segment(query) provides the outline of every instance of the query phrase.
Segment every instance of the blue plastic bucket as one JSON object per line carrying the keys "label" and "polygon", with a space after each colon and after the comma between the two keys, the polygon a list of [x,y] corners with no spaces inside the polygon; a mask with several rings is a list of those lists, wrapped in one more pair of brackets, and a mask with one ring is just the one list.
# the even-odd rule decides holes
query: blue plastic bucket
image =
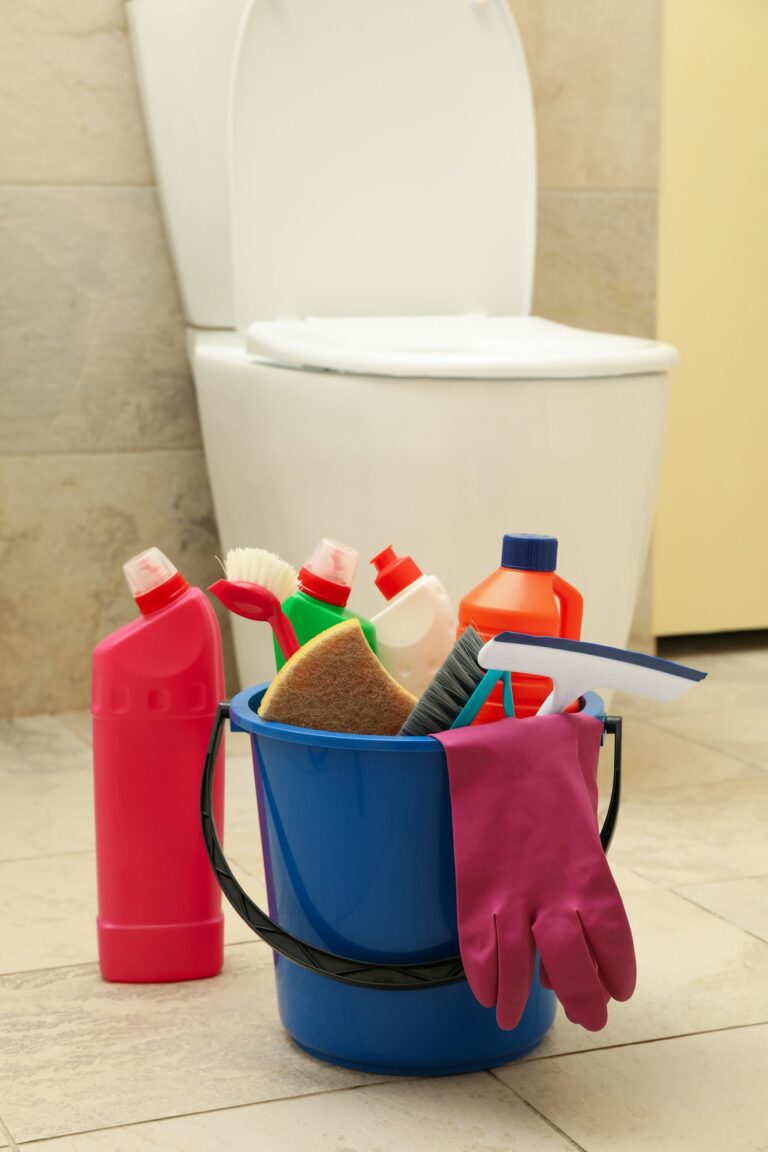
{"label": "blue plastic bucket", "polygon": [[[261,720],[256,713],[267,685],[241,692],[230,703],[231,726],[251,736],[270,918],[301,941],[342,957],[388,965],[419,964],[458,956],[458,944],[450,799],[445,757],[441,745],[432,738],[358,736],[302,729]],[[555,995],[542,987],[536,973],[524,1015],[516,1028],[507,1032],[497,1027],[494,1010],[481,1007],[465,981],[402,989],[354,986],[301,965],[301,951],[294,951],[300,962],[274,955],[279,1012],[285,1028],[302,1049],[328,1062],[373,1073],[412,1075],[457,1074],[504,1064],[532,1051],[541,1041],[555,1016]],[[210,855],[227,896],[246,919],[243,903],[250,902],[229,872],[218,842],[218,859],[205,831]],[[594,715],[602,715],[602,702],[591,694],[586,706]],[[269,931],[257,926],[249,921],[269,941]],[[223,878],[226,870],[231,880],[229,892]]]}

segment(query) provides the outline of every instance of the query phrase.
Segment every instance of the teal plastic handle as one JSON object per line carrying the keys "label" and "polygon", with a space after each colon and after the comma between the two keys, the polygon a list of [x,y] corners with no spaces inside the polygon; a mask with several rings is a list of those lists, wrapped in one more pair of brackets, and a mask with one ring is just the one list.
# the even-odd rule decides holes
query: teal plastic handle
{"label": "teal plastic handle", "polygon": [[491,669],[484,676],[451,726],[451,728],[458,728],[471,725],[498,682],[503,679],[503,704],[505,712],[508,717],[514,717],[515,713],[511,684],[511,674],[507,671],[502,671]]}

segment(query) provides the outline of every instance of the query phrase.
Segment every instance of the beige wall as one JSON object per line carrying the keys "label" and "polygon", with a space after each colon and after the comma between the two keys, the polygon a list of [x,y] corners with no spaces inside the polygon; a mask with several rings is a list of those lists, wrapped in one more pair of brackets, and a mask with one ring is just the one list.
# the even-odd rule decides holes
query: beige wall
{"label": "beige wall", "polygon": [[[8,0],[0,6],[0,602],[0,712],[85,707],[92,644],[134,613],[121,578],[120,563],[133,552],[154,542],[164,548],[195,583],[211,580],[217,543],[191,381],[185,359],[181,313],[160,221],[140,116],[122,6],[115,0]],[[580,325],[651,335],[654,325],[659,0],[513,0],[530,64],[538,117],[540,204],[536,311]]]}

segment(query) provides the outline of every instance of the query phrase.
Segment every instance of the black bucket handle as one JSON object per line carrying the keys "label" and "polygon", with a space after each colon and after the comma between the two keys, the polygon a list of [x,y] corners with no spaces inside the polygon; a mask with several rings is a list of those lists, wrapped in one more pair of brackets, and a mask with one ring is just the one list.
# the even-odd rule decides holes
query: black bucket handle
{"label": "black bucket handle", "polygon": [[[222,891],[237,913],[272,949],[300,966],[342,983],[371,989],[401,991],[446,986],[466,979],[460,957],[410,964],[371,963],[334,954],[300,940],[279,926],[248,896],[235,877],[225,857],[216,827],[213,812],[213,793],[215,772],[223,727],[230,715],[230,704],[225,702],[218,705],[204,766],[201,793],[201,816],[205,847]],[[614,739],[613,783],[607,812],[600,834],[602,848],[607,852],[615,830],[619,810],[621,789],[622,717],[609,716],[604,718],[604,731]]]}

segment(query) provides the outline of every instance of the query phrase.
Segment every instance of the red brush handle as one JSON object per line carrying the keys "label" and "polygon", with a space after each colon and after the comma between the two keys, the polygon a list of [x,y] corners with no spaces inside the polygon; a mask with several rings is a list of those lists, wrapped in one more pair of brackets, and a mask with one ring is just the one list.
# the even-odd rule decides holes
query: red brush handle
{"label": "red brush handle", "polygon": [[280,602],[272,591],[260,585],[246,581],[232,581],[220,579],[209,587],[209,591],[214,595],[231,611],[248,619],[267,622],[271,625],[283,656],[287,660],[298,650],[300,646],[291,622],[281,609]]}
{"label": "red brush handle", "polygon": [[283,656],[286,661],[299,650],[300,646],[293,626],[289,618],[281,611],[270,619],[274,633]]}

